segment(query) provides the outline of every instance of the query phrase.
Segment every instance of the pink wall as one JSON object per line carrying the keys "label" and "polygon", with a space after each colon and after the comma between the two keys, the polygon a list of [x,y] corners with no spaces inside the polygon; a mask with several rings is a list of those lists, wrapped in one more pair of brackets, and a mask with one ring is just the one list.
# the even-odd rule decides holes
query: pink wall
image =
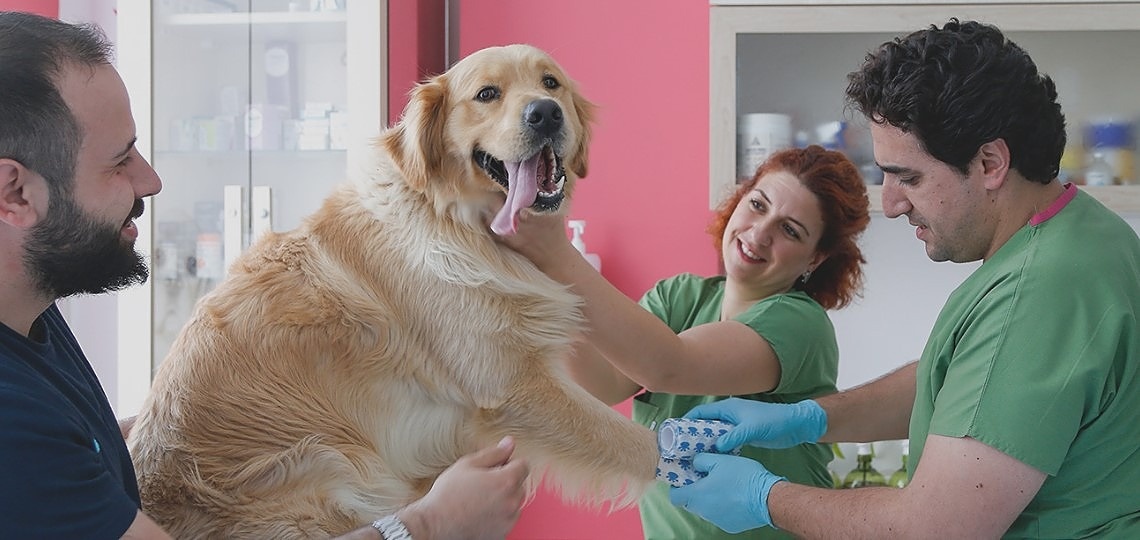
{"label": "pink wall", "polygon": [[[462,56],[487,46],[526,42],[549,51],[578,83],[586,96],[599,106],[588,177],[578,184],[570,217],[587,220],[585,238],[589,250],[601,255],[603,274],[629,297],[637,298],[658,280],[684,271],[710,275],[717,271],[716,255],[705,229],[711,214],[707,208],[708,191],[709,27],[708,0],[462,0],[460,8],[459,52]],[[622,540],[643,538],[636,508],[607,515],[563,505],[545,492],[527,508],[510,538],[514,540],[560,539]],[[618,408],[628,415],[628,402]]]}
{"label": "pink wall", "polygon": [[17,11],[33,13],[54,18],[58,17],[59,7],[59,2],[56,0],[0,0],[0,11]]}
{"label": "pink wall", "polygon": [[388,23],[389,100],[388,123],[393,124],[399,117],[407,101],[409,91],[415,83],[429,76],[442,72],[445,66],[445,21],[444,0],[388,0]]}

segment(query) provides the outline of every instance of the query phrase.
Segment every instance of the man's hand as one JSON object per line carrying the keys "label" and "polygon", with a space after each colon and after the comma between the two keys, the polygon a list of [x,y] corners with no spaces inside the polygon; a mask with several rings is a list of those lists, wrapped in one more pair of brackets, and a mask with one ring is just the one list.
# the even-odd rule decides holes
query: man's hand
{"label": "man's hand", "polygon": [[721,454],[699,453],[694,460],[694,469],[709,474],[686,487],[670,488],[670,499],[673,504],[684,508],[711,522],[727,532],[734,533],[772,525],[767,503],[769,492],[774,484],[785,479],[766,470],[759,462],[747,458]]}
{"label": "man's hand", "polygon": [[827,414],[814,400],[806,400],[791,404],[768,403],[737,398],[723,400],[695,407],[686,414],[684,418],[697,419],[722,420],[734,424],[733,428],[719,438],[716,444],[720,451],[727,452],[746,444],[764,448],[777,449],[790,448],[800,444],[817,442],[827,430]]}
{"label": "man's hand", "polygon": [[518,520],[526,495],[525,481],[528,475],[527,465],[523,461],[510,459],[514,450],[514,441],[507,436],[496,447],[489,447],[461,458],[439,476],[427,495],[397,513],[413,537],[436,540],[461,539],[504,539]]}

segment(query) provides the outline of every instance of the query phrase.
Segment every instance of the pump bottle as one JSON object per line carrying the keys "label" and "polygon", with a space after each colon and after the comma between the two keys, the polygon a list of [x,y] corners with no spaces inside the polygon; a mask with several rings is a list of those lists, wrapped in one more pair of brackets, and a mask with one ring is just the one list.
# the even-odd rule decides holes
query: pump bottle
{"label": "pump bottle", "polygon": [[582,238],[586,223],[584,220],[569,220],[568,225],[572,231],[572,235],[571,243],[597,271],[601,272],[601,263],[600,256],[594,253],[587,252],[585,243]]}
{"label": "pump bottle", "polygon": [[883,486],[887,485],[886,478],[872,466],[872,447],[870,443],[857,443],[857,464],[856,468],[849,472],[844,480],[843,488],[858,488],[874,486]]}
{"label": "pump bottle", "polygon": [[906,470],[909,451],[909,440],[903,440],[901,443],[901,467],[892,474],[887,482],[889,486],[901,488],[906,486],[908,479],[907,468]]}

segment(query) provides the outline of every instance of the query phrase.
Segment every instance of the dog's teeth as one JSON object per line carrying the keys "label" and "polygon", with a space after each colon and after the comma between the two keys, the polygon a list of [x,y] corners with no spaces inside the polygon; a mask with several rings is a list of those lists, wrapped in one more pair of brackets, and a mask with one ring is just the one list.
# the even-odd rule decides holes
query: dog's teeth
{"label": "dog's teeth", "polygon": [[551,198],[559,195],[562,193],[564,186],[566,177],[563,175],[555,182],[554,189],[547,191],[540,189],[538,195],[544,198]]}

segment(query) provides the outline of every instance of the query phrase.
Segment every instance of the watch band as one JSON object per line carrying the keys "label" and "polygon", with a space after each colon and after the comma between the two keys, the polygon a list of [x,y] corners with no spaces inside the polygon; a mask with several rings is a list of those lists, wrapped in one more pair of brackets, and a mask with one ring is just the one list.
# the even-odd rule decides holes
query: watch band
{"label": "watch band", "polygon": [[412,536],[402,521],[398,518],[396,514],[392,514],[374,521],[371,525],[374,528],[380,533],[384,540],[412,540]]}

